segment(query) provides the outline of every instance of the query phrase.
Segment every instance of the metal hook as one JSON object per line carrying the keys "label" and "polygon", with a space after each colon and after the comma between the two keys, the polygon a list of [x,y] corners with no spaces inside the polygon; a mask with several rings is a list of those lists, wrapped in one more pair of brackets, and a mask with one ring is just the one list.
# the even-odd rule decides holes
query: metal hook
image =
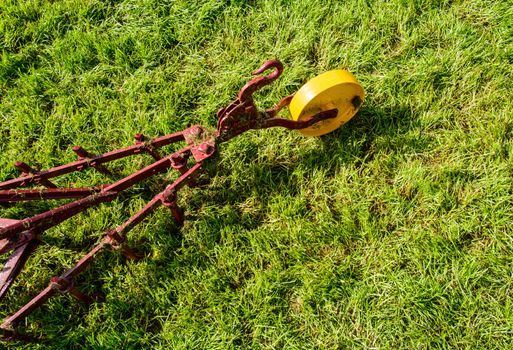
{"label": "metal hook", "polygon": [[278,78],[282,73],[284,68],[282,63],[279,60],[273,59],[266,62],[252,74],[254,75],[258,75],[271,68],[275,68],[273,72],[265,76],[259,76],[249,81],[240,91],[238,97],[239,101],[251,100],[254,92],[267,85]]}

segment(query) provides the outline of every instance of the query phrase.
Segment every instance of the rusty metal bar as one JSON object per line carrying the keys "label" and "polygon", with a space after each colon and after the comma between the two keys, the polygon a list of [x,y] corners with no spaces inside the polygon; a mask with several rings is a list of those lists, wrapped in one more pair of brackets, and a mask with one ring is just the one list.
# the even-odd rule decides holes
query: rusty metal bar
{"label": "rusty metal bar", "polygon": [[120,234],[125,234],[129,231],[136,225],[142,221],[146,217],[158,207],[160,206],[160,199],[158,195],[149,202],[139,211],[124,223],[117,228],[116,232]]}
{"label": "rusty metal bar", "polygon": [[0,203],[11,202],[26,201],[39,200],[62,199],[78,198],[87,196],[101,191],[103,187],[95,187],[91,188],[59,188],[37,189],[22,189],[0,190]]}
{"label": "rusty metal bar", "polygon": [[141,145],[141,150],[147,153],[153,157],[156,161],[160,160],[162,158],[158,152],[155,148],[155,147],[148,143],[145,143],[145,136],[140,133],[138,133],[134,135],[135,141],[136,139],[136,144]]}
{"label": "rusty metal bar", "polygon": [[98,156],[90,153],[80,146],[75,146],[71,149],[77,154],[79,161],[84,160],[88,161],[88,166],[92,167],[99,172],[105,175],[107,175],[111,176],[112,172],[109,170],[103,165],[94,160],[93,159]]}
{"label": "rusty metal bar", "polygon": [[[39,232],[35,230],[26,230],[20,234],[15,237],[11,237],[0,239],[0,255],[10,250],[16,249],[23,244],[24,244],[39,237]],[[10,226],[16,223],[20,222],[20,220],[13,220],[0,218],[0,228]]]}
{"label": "rusty metal bar", "polygon": [[39,294],[26,304],[14,314],[4,320],[4,322],[0,325],[0,329],[8,332],[12,332],[14,328],[19,322],[27,317],[33,310],[41,305],[53,295],[57,292],[50,284],[45,288]]}
{"label": "rusty metal bar", "polygon": [[49,188],[56,188],[57,186],[50,181],[43,175],[39,172],[35,170],[27,164],[23,162],[19,161],[17,161],[13,164],[21,171],[23,177],[28,177],[32,178],[34,182],[40,185],[45,186]]}
{"label": "rusty metal bar", "polygon": [[160,160],[120,180],[112,184],[105,187],[104,191],[108,191],[117,192],[122,191],[136,183],[141,181],[159,172],[161,172],[169,168],[171,164],[169,157]]}
{"label": "rusty metal bar", "polygon": [[83,198],[48,211],[19,221],[9,226],[0,229],[0,239],[8,238],[27,230],[36,228],[42,232],[85,210],[90,207],[103,202],[112,201],[119,193],[107,191],[102,191],[102,192]]}
{"label": "rusty metal bar", "polygon": [[276,127],[284,127],[288,129],[302,129],[307,128],[321,121],[332,118],[337,117],[338,109],[333,109],[327,111],[321,112],[313,116],[303,120],[294,121],[289,119],[281,118],[271,118],[266,120],[260,125],[254,128],[257,129]]}
{"label": "rusty metal bar", "polygon": [[201,163],[197,163],[192,167],[186,173],[181,176],[172,184],[166,187],[166,189],[161,193],[157,195],[149,202],[137,213],[116,229],[117,232],[121,234],[125,234],[152,212],[156,208],[165,201],[164,194],[167,191],[174,189],[179,189],[186,183],[188,179],[195,175],[195,173],[199,171],[202,165]]}
{"label": "rusty metal bar", "polygon": [[[37,172],[37,176],[48,179],[76,171],[79,171],[88,167],[90,162],[94,161],[98,164],[104,163],[123,158],[132,155],[141,153],[141,150],[146,146],[143,144],[136,144],[131,146],[109,152],[95,157],[90,160],[86,159],[73,162],[52,168],[48,170]],[[147,143],[153,147],[157,148],[184,140],[184,131],[155,138]],[[27,175],[0,183],[0,189],[11,189],[33,183],[35,183],[35,176]]]}

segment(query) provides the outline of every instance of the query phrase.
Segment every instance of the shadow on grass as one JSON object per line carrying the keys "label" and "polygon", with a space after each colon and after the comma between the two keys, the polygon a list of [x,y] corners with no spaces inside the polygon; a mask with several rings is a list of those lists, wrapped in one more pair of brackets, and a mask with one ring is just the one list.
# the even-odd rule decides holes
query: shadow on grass
{"label": "shadow on grass", "polygon": [[[391,154],[395,157],[406,157],[412,153],[422,153],[430,147],[430,139],[422,133],[420,122],[408,106],[402,106],[392,109],[386,109],[374,104],[367,104],[354,119],[336,131],[321,137],[318,149],[310,148],[297,157],[297,162],[270,159],[264,164],[258,164],[251,160],[257,158],[258,146],[246,145],[249,153],[241,157],[245,162],[237,164],[232,170],[231,165],[213,168],[211,176],[224,179],[213,184],[201,191],[195,191],[187,202],[188,214],[186,220],[197,221],[206,228],[199,238],[209,247],[215,246],[220,240],[224,229],[238,228],[249,231],[258,230],[266,220],[267,210],[272,205],[275,195],[280,193],[289,198],[297,196],[300,189],[297,183],[297,177],[291,176],[299,167],[300,176],[313,174],[314,170],[320,170],[323,176],[332,179],[336,177],[340,168],[345,167],[358,170],[379,164],[381,160]],[[242,166],[249,172],[247,177],[242,173],[243,179],[233,179],[233,173]],[[386,169],[390,172],[401,162],[387,161]],[[248,202],[255,207],[248,213],[244,210]],[[304,211],[308,212],[308,201]]]}
{"label": "shadow on grass", "polygon": [[[354,119],[338,130],[320,138],[320,150],[312,149],[302,153],[298,163],[282,162],[278,161],[270,165],[256,165],[248,160],[242,165],[247,166],[253,165],[258,172],[266,173],[270,176],[251,176],[244,180],[243,188],[236,190],[225,184],[207,186],[201,190],[193,190],[187,204],[187,222],[199,222],[201,235],[198,239],[204,243],[208,249],[218,244],[221,239],[221,232],[225,227],[236,226],[244,230],[256,230],[263,225],[266,213],[263,209],[270,205],[271,195],[277,191],[283,191],[288,195],[295,195],[296,187],[290,175],[296,167],[300,166],[304,169],[324,169],[325,176],[336,177],[336,169],[341,166],[364,167],[381,155],[392,152],[399,153],[403,151],[420,153],[430,145],[426,138],[412,137],[420,134],[420,126],[408,107],[387,110],[371,104],[364,108]],[[177,264],[175,252],[184,244],[180,231],[170,219],[159,224],[159,229],[153,232],[151,239],[142,236],[128,244],[149,254],[156,248],[156,241],[161,252],[160,257],[150,257],[145,261],[144,272],[145,278],[151,281],[175,278],[171,267]],[[103,253],[79,279],[85,292],[103,291],[102,279],[97,277],[103,275],[115,265],[124,264],[121,257],[113,257],[111,253]],[[145,310],[146,314],[136,316],[138,301],[114,301],[110,307],[108,317],[116,319],[141,318],[154,321],[148,323],[146,331],[156,333],[161,331],[161,324],[153,318],[159,313]],[[45,323],[49,325],[47,333],[50,337],[57,336],[62,326],[51,321],[57,319],[63,320],[76,302],[67,299],[51,305],[58,315],[45,316],[46,308],[44,307],[34,314],[34,319],[47,319]],[[201,257],[203,253],[199,251],[178,259],[180,264],[186,264],[201,269],[209,262]],[[158,191],[156,181],[150,181],[134,192],[148,201]],[[250,199],[255,193],[250,189],[255,189],[259,192],[257,209],[248,214],[240,211],[241,204]],[[228,176],[231,170],[218,167],[212,176]],[[66,328],[79,326],[81,321],[69,323]],[[51,240],[46,243],[62,246],[62,242]],[[87,313],[87,309],[79,309],[79,313],[83,312]],[[207,225],[203,231],[201,228],[203,224]],[[76,246],[78,251],[84,248]],[[92,247],[94,238],[90,242]]]}

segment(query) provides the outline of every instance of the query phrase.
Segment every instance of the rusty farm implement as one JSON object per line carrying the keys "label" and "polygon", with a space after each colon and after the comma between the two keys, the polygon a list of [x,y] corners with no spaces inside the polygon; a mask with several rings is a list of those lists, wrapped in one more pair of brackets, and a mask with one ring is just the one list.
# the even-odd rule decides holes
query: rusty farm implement
{"label": "rusty farm implement", "polygon": [[[0,324],[2,340],[29,339],[18,331],[18,326],[33,311],[54,295],[68,293],[87,304],[93,300],[78,289],[74,282],[76,276],[86,269],[101,252],[111,248],[118,250],[130,259],[140,259],[140,255],[128,247],[126,233],[161,206],[168,207],[175,221],[180,224],[184,221],[183,212],[177,203],[178,191],[185,185],[192,187],[196,186],[195,179],[207,163],[215,161],[214,155],[218,152],[219,145],[248,130],[281,127],[298,130],[306,136],[317,136],[333,131],[354,116],[363,101],[364,91],[355,78],[346,70],[333,70],[313,78],[295,94],[283,98],[273,108],[263,111],[257,109],[253,100],[253,93],[272,82],[282,74],[283,66],[279,60],[269,60],[255,72],[256,76],[243,87],[234,101],[217,112],[217,129],[213,130],[197,125],[175,133],[148,140],[140,134],[135,135],[135,145],[98,155],[91,154],[78,145],[72,148],[79,158],[73,162],[42,171],[37,171],[25,163],[18,161],[14,164],[21,171],[21,176],[0,183],[0,204],[12,205],[16,202],[57,199],[71,199],[68,203],[42,213],[22,219],[0,218],[0,254],[10,254],[0,274],[0,303],[31,255],[44,239],[44,232],[69,218],[99,204],[111,201],[128,188],[156,174],[175,169],[180,173],[179,177],[157,194],[143,207],[126,221],[115,228],[107,230],[99,242],[72,267],[49,280],[49,284],[21,308]],[[90,168],[102,173],[111,174],[106,164],[115,160],[138,154],[147,154],[153,158],[153,163],[115,182],[97,187],[77,188],[62,188],[55,185],[51,179],[62,175]],[[160,149],[164,146],[179,142],[183,143],[183,148],[171,154],[162,154]],[[289,106],[291,119],[275,117],[284,106]],[[267,75],[260,75],[269,70],[273,71]]]}

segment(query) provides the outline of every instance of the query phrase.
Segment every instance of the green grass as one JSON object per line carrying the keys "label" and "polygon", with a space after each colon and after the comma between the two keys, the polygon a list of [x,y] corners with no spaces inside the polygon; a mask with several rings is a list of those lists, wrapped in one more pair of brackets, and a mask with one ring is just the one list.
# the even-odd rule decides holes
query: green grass
{"label": "green grass", "polygon": [[[165,349],[370,349],[513,349],[513,170],[513,8],[510,1],[313,1],[194,1],[117,0],[2,1],[0,5],[0,181],[17,176],[13,163],[17,159],[43,169],[76,159],[70,148],[76,144],[97,153],[132,144],[134,132],[155,136],[174,132],[196,123],[214,127],[216,110],[230,102],[255,68],[269,58],[280,58],[287,67],[281,79],[256,97],[260,105],[267,108],[287,94],[295,92],[308,79],[327,70],[342,67],[350,69],[366,89],[367,97],[358,115],[342,128],[321,138],[305,138],[298,133],[279,129],[249,132],[222,146],[220,163],[208,187],[184,190],[181,198],[187,217],[183,228],[176,227],[167,211],[161,210],[130,233],[129,244],[145,252],[148,258],[132,264],[115,253],[105,253],[77,281],[84,292],[104,292],[106,301],[85,307],[68,296],[54,297],[28,319],[25,332],[47,335],[48,343],[32,344],[28,348]],[[136,187],[117,200],[86,212],[45,233],[43,243],[0,307],[0,319],[12,313],[92,247],[105,230],[123,222],[175,176],[171,172]],[[0,217],[21,218],[52,207],[59,203],[29,203],[0,210]],[[60,185],[86,186],[111,180],[91,171],[58,179]],[[116,162],[113,167],[126,175],[150,162],[148,156]]]}

